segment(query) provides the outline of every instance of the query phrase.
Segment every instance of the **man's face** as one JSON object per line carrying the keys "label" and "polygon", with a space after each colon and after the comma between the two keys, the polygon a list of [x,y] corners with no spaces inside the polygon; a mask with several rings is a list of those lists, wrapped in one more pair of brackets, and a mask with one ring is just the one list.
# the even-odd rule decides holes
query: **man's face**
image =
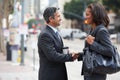
{"label": "man's face", "polygon": [[52,19],[50,21],[54,27],[56,27],[60,25],[61,21],[60,13],[57,11],[54,13],[54,17],[52,17]]}

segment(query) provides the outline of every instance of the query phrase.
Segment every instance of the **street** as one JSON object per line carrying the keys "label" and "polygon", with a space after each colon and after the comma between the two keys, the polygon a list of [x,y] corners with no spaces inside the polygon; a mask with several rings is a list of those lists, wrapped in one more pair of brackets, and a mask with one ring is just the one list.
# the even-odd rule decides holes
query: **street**
{"label": "street", "polygon": [[[33,55],[34,53],[33,52],[34,48],[30,45],[32,45],[35,44],[36,46],[37,47],[37,37],[35,35],[31,35],[31,36],[28,41],[27,43],[28,45],[28,51],[26,53],[26,57],[29,58],[29,61],[28,61],[33,68],[34,70],[34,67],[36,71],[38,71],[39,65],[38,59],[39,60],[37,48],[35,50],[35,64],[34,66],[34,62],[33,58],[34,60]],[[75,60],[74,62],[66,62],[66,64],[68,75],[68,79],[71,80],[83,80],[83,76],[81,76],[81,70],[82,62],[80,61]],[[71,40],[65,40],[64,38],[63,43],[64,41],[64,46],[68,46],[69,47],[69,51],[72,52],[81,52],[83,50],[84,44],[84,40],[77,39]],[[120,75],[119,77],[120,73],[119,71],[118,73],[110,75],[108,75],[107,80],[114,80],[112,79],[116,80],[120,80]],[[111,41],[115,44],[113,45],[116,45],[120,52],[120,45],[116,44],[115,41]]]}

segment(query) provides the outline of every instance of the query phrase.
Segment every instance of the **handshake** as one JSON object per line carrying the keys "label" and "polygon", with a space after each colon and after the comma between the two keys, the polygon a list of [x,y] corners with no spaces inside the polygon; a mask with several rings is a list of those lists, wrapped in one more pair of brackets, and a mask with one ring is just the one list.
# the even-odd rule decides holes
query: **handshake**
{"label": "handshake", "polygon": [[72,57],[74,61],[75,60],[79,58],[78,57],[80,56],[80,53],[72,53]]}
{"label": "handshake", "polygon": [[[73,53],[75,52],[69,54],[73,54],[72,55],[73,60],[79,59],[78,58],[80,55],[80,53]],[[64,47],[63,49],[63,53],[66,54],[68,54],[69,52],[69,47]]]}

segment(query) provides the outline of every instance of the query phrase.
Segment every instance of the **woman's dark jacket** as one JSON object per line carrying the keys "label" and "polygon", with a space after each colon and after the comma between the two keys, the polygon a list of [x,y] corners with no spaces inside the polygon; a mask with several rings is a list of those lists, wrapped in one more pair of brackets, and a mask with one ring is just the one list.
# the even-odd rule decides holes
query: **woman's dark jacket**
{"label": "woman's dark jacket", "polygon": [[[95,39],[92,45],[89,45],[86,41],[85,46],[85,47],[89,47],[90,50],[95,51],[95,52],[104,56],[112,56],[113,51],[112,44],[110,40],[110,36],[108,31],[106,27],[105,26],[101,24],[102,25],[98,25],[95,29],[90,31],[90,35],[94,36],[95,38]],[[89,74],[91,73],[85,72],[85,68],[83,63],[82,70],[82,74],[85,75]],[[80,52],[80,56],[78,60],[82,60],[83,56],[85,55],[83,51],[82,55]]]}

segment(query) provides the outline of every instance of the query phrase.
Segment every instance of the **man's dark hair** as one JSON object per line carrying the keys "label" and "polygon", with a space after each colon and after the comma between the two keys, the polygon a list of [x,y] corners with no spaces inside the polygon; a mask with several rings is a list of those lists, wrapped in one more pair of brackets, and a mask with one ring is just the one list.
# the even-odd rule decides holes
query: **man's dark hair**
{"label": "man's dark hair", "polygon": [[46,22],[49,23],[49,17],[53,17],[54,19],[54,14],[58,9],[59,11],[59,8],[53,7],[50,7],[46,8],[43,14],[43,16]]}

